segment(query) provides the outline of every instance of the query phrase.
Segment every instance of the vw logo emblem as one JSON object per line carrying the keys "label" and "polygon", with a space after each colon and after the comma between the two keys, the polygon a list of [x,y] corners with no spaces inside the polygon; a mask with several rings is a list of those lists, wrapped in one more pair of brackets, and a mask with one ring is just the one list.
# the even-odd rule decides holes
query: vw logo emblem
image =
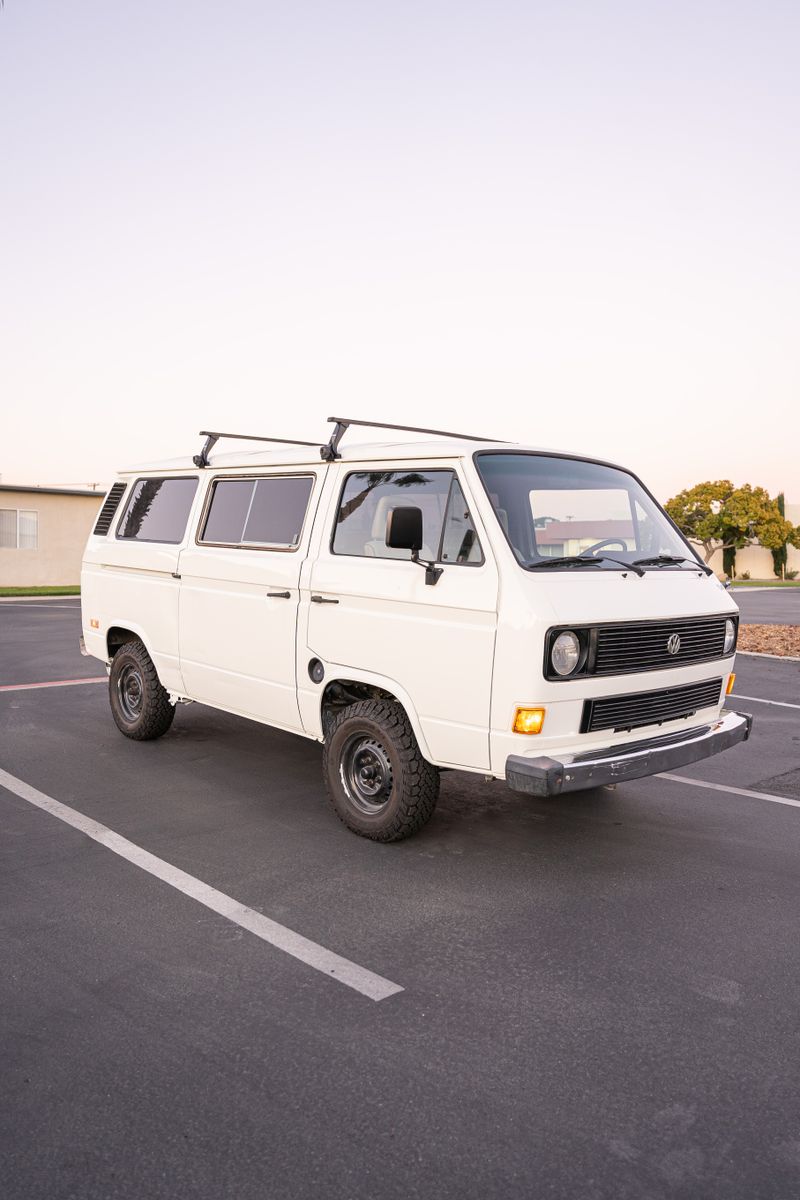
{"label": "vw logo emblem", "polygon": [[680,637],[677,633],[673,633],[667,640],[667,650],[670,655],[674,655],[678,653],[681,645],[681,641]]}

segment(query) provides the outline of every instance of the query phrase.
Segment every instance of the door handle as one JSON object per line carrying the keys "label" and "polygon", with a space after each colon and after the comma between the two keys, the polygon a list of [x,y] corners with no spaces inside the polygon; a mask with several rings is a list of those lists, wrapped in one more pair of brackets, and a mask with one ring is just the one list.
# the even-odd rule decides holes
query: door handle
{"label": "door handle", "polygon": [[291,593],[288,591],[283,591],[281,592],[267,593],[267,598],[282,598],[287,599],[291,598]]}
{"label": "door handle", "polygon": [[311,602],[319,604],[338,604],[340,600],[333,598],[329,598],[314,594],[310,598]]}

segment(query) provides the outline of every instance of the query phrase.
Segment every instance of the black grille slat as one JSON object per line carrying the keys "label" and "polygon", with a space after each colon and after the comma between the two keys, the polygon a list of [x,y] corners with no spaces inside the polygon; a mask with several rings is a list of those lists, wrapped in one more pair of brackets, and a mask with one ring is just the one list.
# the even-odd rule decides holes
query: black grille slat
{"label": "black grille slat", "polygon": [[118,482],[111,487],[98,516],[93,532],[94,536],[105,536],[108,532],[115,513],[126,488],[126,483]]}
{"label": "black grille slat", "polygon": [[585,701],[581,726],[581,733],[605,729],[620,731],[687,717],[701,709],[714,706],[719,702],[723,682],[721,678],[657,691],[634,693]]}
{"label": "black grille slat", "polygon": [[[597,627],[595,653],[589,672],[598,675],[632,673],[673,667],[684,663],[719,658],[723,655],[726,616],[682,620]],[[667,649],[667,642],[672,634],[677,634],[681,644],[676,654],[670,654]]]}
{"label": "black grille slat", "polygon": [[[717,656],[721,656],[722,646],[715,645],[711,646],[698,647],[685,651],[682,657],[676,656],[670,656],[673,660],[677,658],[682,662],[692,657],[704,657],[711,652],[715,652]],[[649,663],[660,666],[664,655],[660,652],[652,652],[637,656],[637,663],[643,666]],[[624,666],[628,665],[629,661],[626,655],[603,656],[603,666],[607,667],[613,664]]]}

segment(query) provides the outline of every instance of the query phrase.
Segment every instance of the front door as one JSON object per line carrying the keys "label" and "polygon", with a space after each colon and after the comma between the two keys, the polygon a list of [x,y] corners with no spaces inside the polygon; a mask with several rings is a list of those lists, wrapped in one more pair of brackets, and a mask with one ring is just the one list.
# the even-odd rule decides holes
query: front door
{"label": "front door", "polygon": [[196,540],[180,554],[180,660],[185,692],[189,698],[296,732],[301,728],[296,689],[295,654],[300,575],[320,486],[317,471],[301,468],[295,473],[216,477],[211,481]]}
{"label": "front door", "polygon": [[[404,691],[417,714],[430,753],[436,762],[488,770],[490,707],[498,586],[497,570],[476,518],[471,515],[465,487],[450,464],[388,464],[380,471],[355,464],[339,465],[338,493],[320,551],[312,565],[307,640],[309,652],[326,661],[343,678],[351,669]],[[422,509],[424,545],[420,557],[437,561],[444,568],[435,585],[427,585],[425,569],[410,560],[410,553],[386,546],[387,516],[398,505]]]}

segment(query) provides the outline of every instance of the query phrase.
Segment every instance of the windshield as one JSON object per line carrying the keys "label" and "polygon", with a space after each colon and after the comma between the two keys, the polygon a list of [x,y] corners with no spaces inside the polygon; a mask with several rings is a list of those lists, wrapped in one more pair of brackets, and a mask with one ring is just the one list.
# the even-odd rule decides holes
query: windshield
{"label": "windshield", "polygon": [[657,504],[631,474],[612,467],[583,460],[524,453],[483,453],[476,455],[476,464],[500,523],[520,563],[526,567],[556,568],[583,565],[577,559],[594,560],[598,568],[618,570],[623,566],[638,563],[643,570],[698,569],[698,560]]}

